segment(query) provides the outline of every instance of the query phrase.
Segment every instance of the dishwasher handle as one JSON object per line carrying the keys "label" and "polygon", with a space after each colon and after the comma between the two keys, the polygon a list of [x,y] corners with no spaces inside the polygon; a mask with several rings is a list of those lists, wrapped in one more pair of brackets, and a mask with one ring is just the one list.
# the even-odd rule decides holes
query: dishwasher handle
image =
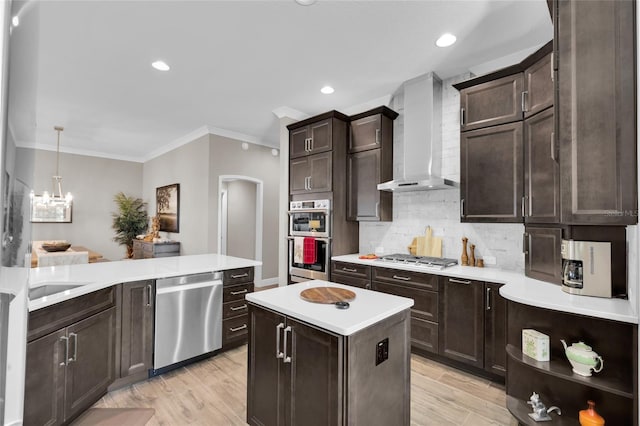
{"label": "dishwasher handle", "polygon": [[222,280],[213,280],[213,281],[191,284],[175,285],[177,286],[167,287],[161,288],[156,290],[156,294],[159,295],[172,293],[185,291],[204,288],[210,287],[221,286],[223,284]]}

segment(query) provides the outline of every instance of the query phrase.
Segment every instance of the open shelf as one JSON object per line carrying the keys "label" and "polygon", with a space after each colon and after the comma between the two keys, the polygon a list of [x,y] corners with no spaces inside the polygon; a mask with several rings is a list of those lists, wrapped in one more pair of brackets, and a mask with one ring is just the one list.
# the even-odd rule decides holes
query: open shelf
{"label": "open shelf", "polygon": [[568,417],[565,415],[558,416],[556,411],[550,414],[553,420],[544,422],[537,422],[527,415],[531,412],[531,407],[524,401],[518,399],[511,396],[507,395],[507,403],[506,401],[507,408],[513,416],[517,419],[520,424],[531,426],[549,425],[558,426],[579,426],[579,423],[577,419]]}
{"label": "open shelf", "polygon": [[578,375],[573,372],[568,360],[564,359],[552,359],[549,361],[538,361],[523,354],[522,351],[513,345],[508,344],[506,348],[507,355],[516,362],[534,368],[542,373],[566,380],[630,399],[634,399],[633,390],[633,385],[617,378],[597,376],[586,377]]}

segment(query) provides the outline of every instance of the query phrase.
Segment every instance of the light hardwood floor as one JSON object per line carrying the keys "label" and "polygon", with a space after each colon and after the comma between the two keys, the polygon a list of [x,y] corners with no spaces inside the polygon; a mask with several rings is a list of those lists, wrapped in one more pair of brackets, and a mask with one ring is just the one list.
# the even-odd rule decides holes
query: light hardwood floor
{"label": "light hardwood floor", "polygon": [[[93,407],[150,407],[156,410],[154,417],[148,422],[147,426],[164,425],[245,425],[246,409],[246,389],[247,349],[246,345],[205,360],[107,394]],[[517,425],[506,409],[504,388],[505,387],[412,354],[411,399],[411,425],[430,426],[456,426]]]}

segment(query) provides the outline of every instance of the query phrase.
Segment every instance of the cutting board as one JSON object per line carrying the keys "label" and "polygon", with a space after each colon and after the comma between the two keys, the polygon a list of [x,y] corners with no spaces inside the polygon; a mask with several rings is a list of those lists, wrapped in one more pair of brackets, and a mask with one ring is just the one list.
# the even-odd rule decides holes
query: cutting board
{"label": "cutting board", "polygon": [[442,257],[442,237],[434,237],[432,229],[429,225],[425,231],[425,235],[414,238],[415,244],[415,253],[411,251],[414,245],[413,240],[411,245],[408,250],[413,254],[420,256]]}
{"label": "cutting board", "polygon": [[346,289],[335,287],[315,287],[313,288],[305,289],[300,293],[300,297],[304,300],[309,302],[327,304],[333,304],[337,302],[349,302],[355,299],[355,292]]}

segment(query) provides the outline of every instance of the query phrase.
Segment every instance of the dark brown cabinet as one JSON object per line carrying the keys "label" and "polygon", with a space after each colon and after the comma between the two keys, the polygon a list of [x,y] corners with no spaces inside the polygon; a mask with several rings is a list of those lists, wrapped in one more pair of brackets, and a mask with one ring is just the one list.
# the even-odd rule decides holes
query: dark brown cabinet
{"label": "dark brown cabinet", "polygon": [[549,108],[525,120],[524,125],[524,217],[525,223],[560,223],[560,171],[557,147],[554,135],[554,108]]}
{"label": "dark brown cabinet", "polygon": [[486,371],[504,377],[506,368],[506,354],[507,318],[507,301],[499,294],[499,290],[502,285],[493,283],[485,283],[484,287],[485,297],[485,320],[484,343],[484,367]]}
{"label": "dark brown cabinet", "polygon": [[523,114],[522,106],[524,101],[523,90],[523,73],[517,73],[466,88],[460,91],[460,101],[461,105],[460,116],[460,130],[465,131],[518,121],[522,120]]}
{"label": "dark brown cabinet", "polygon": [[[307,325],[295,320],[267,310],[250,305],[251,339],[249,346],[249,357],[247,422],[252,425],[333,425],[342,424],[342,408],[340,391],[342,380],[342,337]],[[282,356],[277,358],[276,353],[282,347]]]}
{"label": "dark brown cabinet", "polygon": [[349,152],[347,163],[347,219],[358,221],[392,221],[392,207],[393,198],[391,193],[377,190],[377,185],[393,179],[393,121],[399,114],[384,106],[351,117],[350,127]]}
{"label": "dark brown cabinet", "polygon": [[522,222],[523,172],[523,154],[522,121],[462,133],[460,150],[461,162],[460,183],[461,205],[461,222]]}
{"label": "dark brown cabinet", "polygon": [[554,101],[554,89],[552,57],[552,53],[548,53],[542,58],[524,70],[524,87],[523,104],[524,118],[528,118],[553,105]]}
{"label": "dark brown cabinet", "polygon": [[62,424],[71,420],[101,397],[115,378],[116,308],[111,308],[79,321],[38,339],[32,341],[27,344],[27,353],[24,420],[25,425],[37,425],[46,424],[51,425]]}
{"label": "dark brown cabinet", "polygon": [[175,241],[158,243],[134,239],[133,242],[133,258],[137,259],[156,258],[163,257],[180,256],[180,242]]}
{"label": "dark brown cabinet", "polygon": [[290,195],[319,192],[326,192],[332,190],[332,152],[326,152],[320,154],[292,159],[290,162]]}
{"label": "dark brown cabinet", "polygon": [[155,299],[155,283],[152,279],[143,281],[131,282],[122,284],[121,323],[120,378],[136,375],[142,379],[146,377],[149,369],[153,369],[153,346]]}
{"label": "dark brown cabinet", "polygon": [[254,291],[254,267],[248,267],[224,271],[223,276],[223,317],[222,340],[222,346],[224,350],[247,343],[248,325],[248,306],[245,300],[245,295]]}
{"label": "dark brown cabinet", "polygon": [[482,282],[456,278],[442,277],[443,281],[440,297],[440,321],[439,354],[448,358],[479,368],[484,369],[484,334],[485,330],[484,311],[484,286]]}
{"label": "dark brown cabinet", "polygon": [[297,158],[303,156],[311,155],[332,150],[332,119],[324,119],[299,128],[294,129],[290,133],[290,158]]}
{"label": "dark brown cabinet", "polygon": [[561,284],[562,280],[562,257],[561,253],[562,231],[561,227],[526,226],[524,237],[525,267],[525,275],[529,277],[552,283]]}
{"label": "dark brown cabinet", "polygon": [[636,1],[558,1],[556,18],[558,59],[558,133],[560,149],[562,224],[637,224],[636,103],[635,31]]}
{"label": "dark brown cabinet", "polygon": [[371,289],[371,266],[341,262],[336,261],[332,261],[331,266],[331,281],[338,283],[367,289]]}
{"label": "dark brown cabinet", "polygon": [[435,275],[384,268],[372,267],[372,289],[377,291],[413,299],[415,304],[411,309],[411,348],[434,353],[438,353],[439,292],[438,276]]}

